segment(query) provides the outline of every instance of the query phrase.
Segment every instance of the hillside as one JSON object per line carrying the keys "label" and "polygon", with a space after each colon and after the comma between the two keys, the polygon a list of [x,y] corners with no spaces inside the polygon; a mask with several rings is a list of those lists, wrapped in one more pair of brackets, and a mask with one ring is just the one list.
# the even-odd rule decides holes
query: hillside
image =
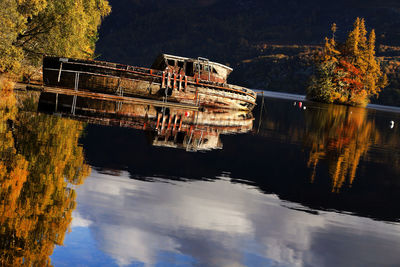
{"label": "hillside", "polygon": [[[377,44],[392,48],[380,52],[379,56],[389,57],[392,63],[397,60],[396,46],[400,46],[400,2],[391,0],[376,1],[368,0],[329,1],[303,0],[280,1],[232,0],[190,0],[186,1],[170,0],[111,0],[112,12],[105,20],[102,25],[96,51],[100,55],[100,59],[148,67],[159,53],[168,53],[191,57],[203,56],[231,66],[235,69],[229,81],[253,88],[303,93],[307,77],[313,71],[309,65],[312,49],[322,43],[323,39],[329,32],[331,23],[336,22],[338,26],[338,38],[344,38],[353,23],[355,17],[360,16],[366,19],[368,27],[375,28],[377,35]],[[396,80],[392,85],[397,84]]]}

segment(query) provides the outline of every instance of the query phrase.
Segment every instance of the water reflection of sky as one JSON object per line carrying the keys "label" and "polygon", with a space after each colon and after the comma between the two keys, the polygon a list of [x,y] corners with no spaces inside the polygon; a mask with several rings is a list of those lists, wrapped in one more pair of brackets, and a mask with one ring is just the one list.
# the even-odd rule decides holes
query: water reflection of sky
{"label": "water reflection of sky", "polygon": [[59,266],[68,261],[68,265],[95,266],[108,266],[149,265],[166,266],[171,265],[186,266],[190,265],[207,266],[392,266],[400,264],[400,225],[381,222],[365,218],[331,212],[320,211],[315,214],[298,210],[304,207],[280,200],[277,196],[264,194],[252,186],[231,182],[229,178],[223,178],[211,181],[177,181],[159,180],[148,182],[130,179],[128,173],[121,173],[119,177],[104,174],[94,171],[82,186],[77,189],[77,206],[70,232],[64,242],[64,246],[56,248],[51,258],[54,265]]}

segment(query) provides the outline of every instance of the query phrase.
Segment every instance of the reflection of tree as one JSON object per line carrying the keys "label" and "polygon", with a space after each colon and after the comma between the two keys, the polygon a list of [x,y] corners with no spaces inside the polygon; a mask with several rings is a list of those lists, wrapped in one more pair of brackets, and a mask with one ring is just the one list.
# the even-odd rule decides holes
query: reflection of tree
{"label": "reflection of tree", "polygon": [[84,163],[83,148],[78,146],[78,139],[83,129],[82,123],[62,118],[18,112],[15,106],[15,98],[11,96],[0,96],[0,213],[0,266],[17,266],[24,265],[43,266],[50,265],[49,257],[52,253],[55,244],[60,245],[63,241],[65,233],[72,219],[71,214],[75,206],[75,191],[67,184],[81,184],[90,171],[89,166]]}
{"label": "reflection of tree", "polygon": [[371,143],[378,138],[378,133],[375,129],[374,122],[366,119],[366,109],[330,105],[328,110],[314,110],[306,113],[307,131],[305,141],[307,146],[311,148],[310,154],[308,162],[308,166],[313,168],[311,180],[313,182],[315,178],[317,165],[321,159],[327,159],[329,172],[332,179],[332,192],[339,192],[346,181],[350,187],[353,183],[361,156],[365,156]]}

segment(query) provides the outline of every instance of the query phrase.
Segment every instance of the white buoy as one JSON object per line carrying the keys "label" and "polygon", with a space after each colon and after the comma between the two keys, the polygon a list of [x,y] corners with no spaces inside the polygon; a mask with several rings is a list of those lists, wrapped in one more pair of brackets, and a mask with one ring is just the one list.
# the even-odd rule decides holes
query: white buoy
{"label": "white buoy", "polygon": [[394,127],[394,121],[392,121],[394,120],[390,121],[390,128],[393,129]]}
{"label": "white buoy", "polygon": [[292,104],[295,106],[296,106],[297,102],[296,101]]}
{"label": "white buoy", "polygon": [[306,110],[306,106],[305,107],[304,105],[303,110]]}

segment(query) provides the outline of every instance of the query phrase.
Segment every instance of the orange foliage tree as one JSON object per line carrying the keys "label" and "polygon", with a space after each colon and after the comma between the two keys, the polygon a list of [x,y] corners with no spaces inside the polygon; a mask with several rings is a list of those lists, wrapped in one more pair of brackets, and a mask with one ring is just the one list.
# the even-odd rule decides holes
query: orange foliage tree
{"label": "orange foliage tree", "polygon": [[382,73],[379,62],[375,56],[375,31],[371,30],[368,36],[364,19],[357,18],[354,24],[354,29],[349,33],[345,43],[338,43],[335,39],[336,25],[332,25],[332,38],[325,38],[325,43],[321,53],[319,53],[316,59],[316,72],[312,77],[307,92],[307,97],[312,100],[329,103],[335,103],[352,105],[357,106],[366,106],[371,96],[378,96],[381,90],[388,84],[386,75]]}
{"label": "orange foliage tree", "polygon": [[0,236],[0,266],[46,266],[51,265],[49,258],[53,251],[55,245],[62,245],[65,233],[72,219],[72,212],[75,207],[76,192],[71,186],[81,184],[90,172],[89,166],[85,164],[82,147],[78,146],[78,139],[84,129],[82,123],[72,120],[26,112],[18,112],[15,106],[16,101],[12,94],[7,95],[2,91],[0,98]]}

